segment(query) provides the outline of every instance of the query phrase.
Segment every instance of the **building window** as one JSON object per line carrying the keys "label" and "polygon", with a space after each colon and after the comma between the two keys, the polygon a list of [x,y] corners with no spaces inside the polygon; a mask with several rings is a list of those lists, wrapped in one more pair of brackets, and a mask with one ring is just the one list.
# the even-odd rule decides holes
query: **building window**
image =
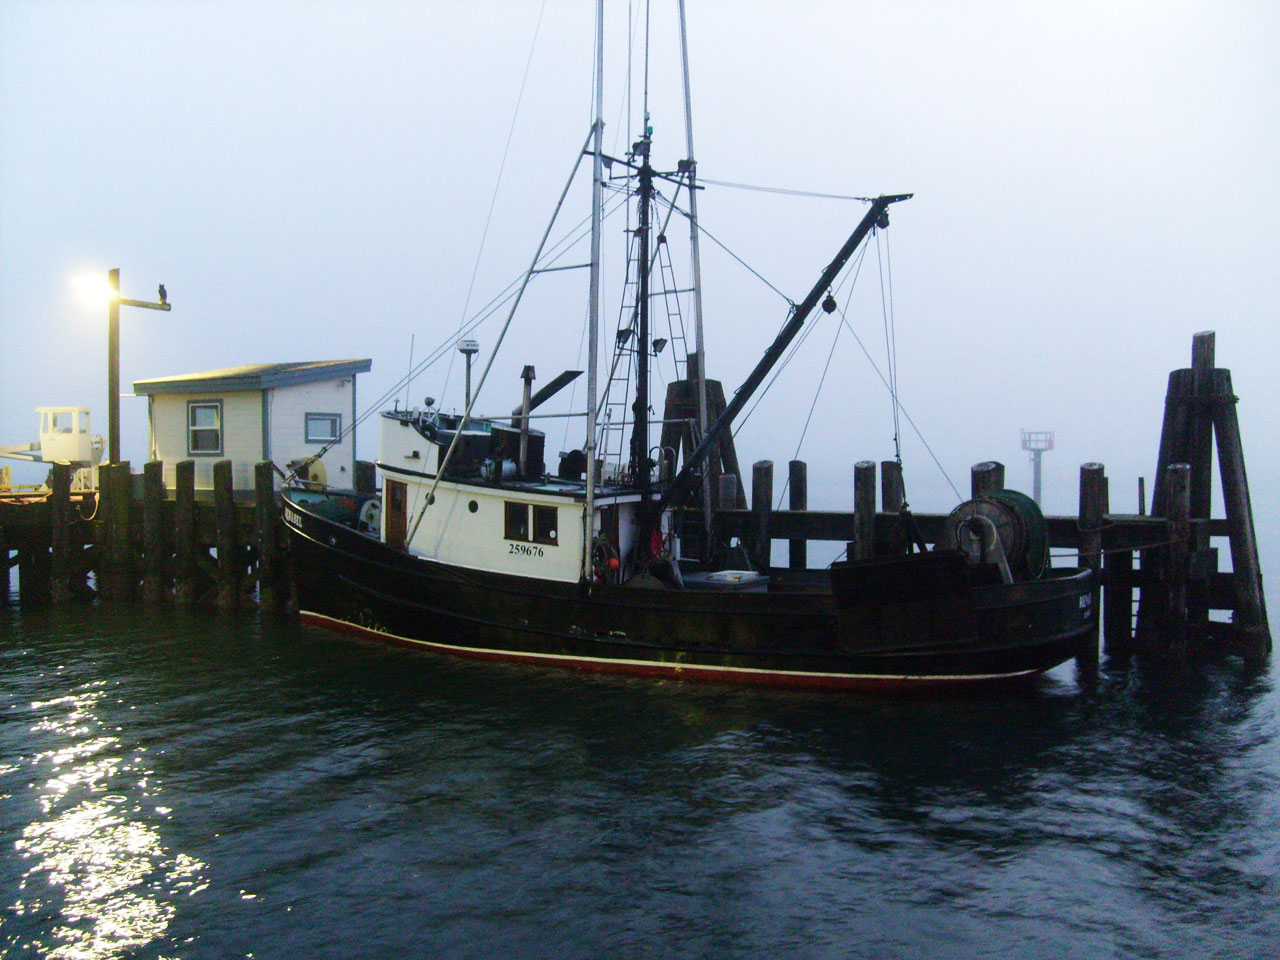
{"label": "building window", "polygon": [[533,506],[533,541],[540,544],[557,545],[557,508],[548,506]]}
{"label": "building window", "polygon": [[507,540],[529,541],[528,504],[505,502],[505,514],[504,535]]}
{"label": "building window", "polygon": [[331,413],[306,413],[305,418],[305,441],[311,443],[330,443],[339,441],[342,432],[341,421],[341,414]]}
{"label": "building window", "polygon": [[222,428],[222,401],[190,401],[188,405],[188,455],[220,455],[223,451]]}

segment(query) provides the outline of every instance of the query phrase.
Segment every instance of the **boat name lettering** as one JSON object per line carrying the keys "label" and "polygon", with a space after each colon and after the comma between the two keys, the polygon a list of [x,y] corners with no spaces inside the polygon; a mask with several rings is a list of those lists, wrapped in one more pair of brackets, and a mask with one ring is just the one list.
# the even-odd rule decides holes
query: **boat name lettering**
{"label": "boat name lettering", "polygon": [[296,527],[301,527],[302,522],[301,516],[287,504],[284,508],[284,516],[286,523]]}
{"label": "boat name lettering", "polygon": [[509,554],[533,557],[544,557],[544,551],[541,547],[520,543],[509,543]]}

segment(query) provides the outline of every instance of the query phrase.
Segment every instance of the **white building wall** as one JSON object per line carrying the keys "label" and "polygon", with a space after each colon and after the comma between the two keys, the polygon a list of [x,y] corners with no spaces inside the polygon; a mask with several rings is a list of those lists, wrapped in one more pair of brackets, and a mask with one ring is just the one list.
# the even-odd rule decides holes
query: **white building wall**
{"label": "white building wall", "polygon": [[351,428],[355,414],[355,377],[344,377],[270,389],[266,392],[270,429],[270,459],[283,470],[288,463],[316,455],[323,447],[323,443],[306,441],[305,418],[307,413],[339,414],[341,418],[342,438],[323,457],[328,485],[343,488],[354,487],[356,455],[354,433]]}
{"label": "white building wall", "polygon": [[[152,395],[151,403],[152,456],[164,462],[163,476],[166,487],[175,487],[176,463],[187,458],[195,461],[195,485],[197,489],[213,489],[213,464],[222,459],[231,460],[234,489],[254,489],[253,465],[262,459],[262,393],[256,390],[207,393]],[[187,414],[189,401],[222,401],[222,451],[217,454],[193,454],[188,452]]]}

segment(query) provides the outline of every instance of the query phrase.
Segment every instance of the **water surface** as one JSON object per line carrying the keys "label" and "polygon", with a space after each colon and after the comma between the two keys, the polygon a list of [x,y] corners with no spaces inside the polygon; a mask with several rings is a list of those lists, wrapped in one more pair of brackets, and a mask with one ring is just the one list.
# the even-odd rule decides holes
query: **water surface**
{"label": "water surface", "polygon": [[1061,667],[1027,693],[935,701],[756,691],[456,661],[253,620],[122,608],[25,611],[0,609],[0,955],[17,958],[444,957],[1274,957],[1280,954],[1280,707],[1273,672],[1251,678],[1229,661],[1168,679],[1106,662],[1097,684],[1078,684],[1074,666]]}

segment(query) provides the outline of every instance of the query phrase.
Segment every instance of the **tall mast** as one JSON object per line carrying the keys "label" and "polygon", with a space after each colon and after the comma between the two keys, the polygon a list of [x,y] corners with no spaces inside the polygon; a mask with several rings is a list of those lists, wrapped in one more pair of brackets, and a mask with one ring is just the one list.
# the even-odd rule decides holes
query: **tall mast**
{"label": "tall mast", "polygon": [[640,485],[642,501],[648,501],[650,494],[650,478],[648,430],[650,329],[649,298],[650,222],[654,172],[650,164],[650,134],[646,115],[644,133],[634,148],[641,156],[638,191],[639,207],[637,233],[638,244],[637,263],[637,334],[635,346],[637,357],[636,393],[633,408],[633,429],[631,443],[631,475]]}
{"label": "tall mast", "polygon": [[602,158],[603,40],[604,0],[597,0],[596,21],[595,96],[595,113],[593,129],[593,145],[589,303],[587,409],[585,452],[587,464],[585,499],[583,578],[590,581],[594,532],[594,511],[596,448],[596,427],[599,306],[600,302],[603,162]]}
{"label": "tall mast", "polygon": [[[694,153],[690,79],[685,0],[678,2],[686,134],[690,233],[695,329],[696,383],[697,390],[699,437],[705,436],[709,422],[706,381],[706,359],[704,338],[698,218],[697,210],[696,162]],[[712,505],[710,471],[703,470],[703,515],[706,538],[703,554],[705,559],[710,542]]]}

